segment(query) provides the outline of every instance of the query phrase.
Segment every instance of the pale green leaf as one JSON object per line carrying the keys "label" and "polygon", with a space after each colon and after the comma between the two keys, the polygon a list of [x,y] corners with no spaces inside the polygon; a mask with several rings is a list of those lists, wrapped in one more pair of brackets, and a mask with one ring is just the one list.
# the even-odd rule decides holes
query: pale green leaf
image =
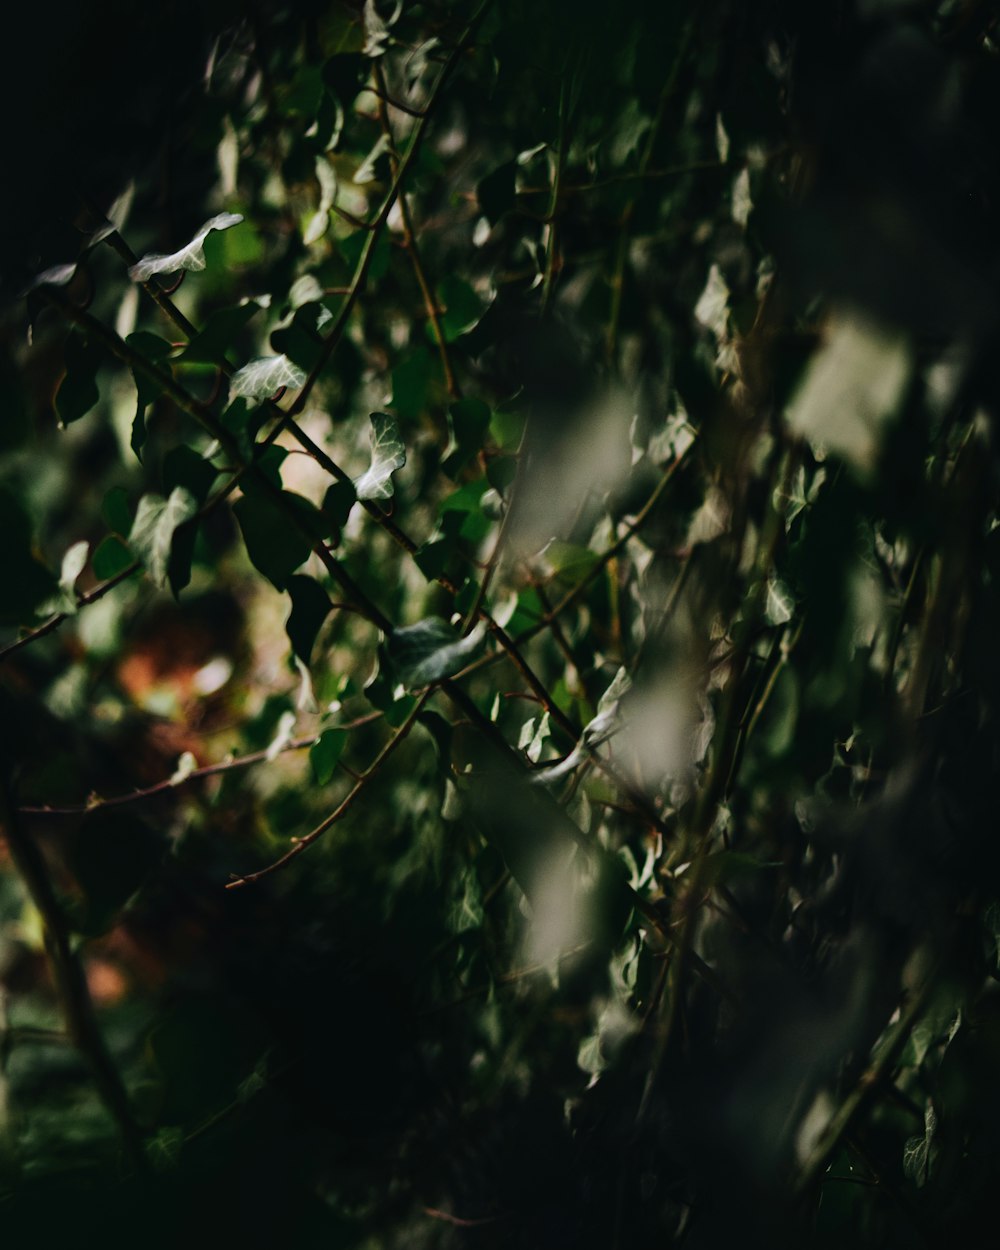
{"label": "pale green leaf", "polygon": [[393,495],[392,473],[406,464],[406,454],[395,420],[386,413],[376,412],[371,414],[371,463],[367,471],[354,483],[358,500],[386,499]]}
{"label": "pale green leaf", "polygon": [[275,394],[283,388],[299,389],[306,380],[306,373],[283,355],[278,356],[257,358],[238,370],[230,379],[230,399],[241,397],[254,400],[262,400]]}
{"label": "pale green leaf", "polygon": [[205,268],[204,244],[207,237],[213,230],[225,230],[243,221],[243,215],[234,213],[223,213],[217,215],[204,224],[188,244],[173,254],[152,253],[145,256],[129,269],[129,277],[136,282],[146,282],[156,274],[184,271],[199,271]]}
{"label": "pale green leaf", "polygon": [[184,522],[192,518],[197,512],[197,502],[193,494],[183,486],[176,486],[167,500],[156,494],[147,494],[140,500],[129,538],[129,545],[142,560],[154,582],[161,587],[166,586],[172,545],[175,532]]}

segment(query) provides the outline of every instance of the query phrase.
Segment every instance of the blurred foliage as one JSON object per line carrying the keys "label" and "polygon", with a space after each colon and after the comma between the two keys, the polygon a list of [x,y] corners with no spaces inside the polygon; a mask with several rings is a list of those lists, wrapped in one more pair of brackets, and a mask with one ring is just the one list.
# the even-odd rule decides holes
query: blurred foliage
{"label": "blurred foliage", "polygon": [[1000,738],[997,392],[1000,18],[990,0],[724,0],[631,4],[350,0],[235,6],[38,7],[5,82],[4,117],[33,116],[11,136],[0,352],[0,763],[0,1207],[4,1228],[46,1243],[175,1245],[194,1225],[231,1239],[306,1247],[918,1246],[968,1238],[991,1214],[1000,1157],[1000,878],[995,799]]}

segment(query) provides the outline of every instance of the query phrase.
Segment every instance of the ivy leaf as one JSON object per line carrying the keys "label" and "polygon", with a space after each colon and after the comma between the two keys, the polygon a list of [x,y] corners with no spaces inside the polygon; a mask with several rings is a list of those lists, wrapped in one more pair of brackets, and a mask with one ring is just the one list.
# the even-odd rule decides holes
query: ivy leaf
{"label": "ivy leaf", "polygon": [[146,283],[153,275],[181,271],[199,271],[205,268],[204,244],[207,237],[213,230],[225,230],[243,221],[243,215],[234,213],[222,213],[206,222],[188,244],[175,253],[167,254],[150,253],[145,256],[129,269],[129,277],[135,282]]}
{"label": "ivy leaf", "polygon": [[291,600],[291,611],[286,623],[286,631],[295,654],[305,665],[309,665],[316,637],[332,606],[326,591],[312,577],[296,575],[288,578],[287,590]]}
{"label": "ivy leaf", "polygon": [[[148,408],[162,393],[161,388],[157,382],[141,369],[133,367],[131,371],[137,388],[137,406],[133,424],[130,445],[137,458],[141,461],[141,453],[146,440],[145,414]],[[173,350],[172,345],[158,336],[149,332],[139,331],[126,337],[126,343],[140,354],[153,363],[160,364],[168,358]]]}
{"label": "ivy leaf", "polygon": [[194,516],[197,510],[197,500],[186,487],[176,486],[167,499],[155,494],[144,495],[140,501],[129,539],[129,544],[143,562],[155,584],[161,587],[166,586],[174,535],[179,527]]}
{"label": "ivy leaf", "polygon": [[515,207],[516,176],[517,164],[516,160],[510,160],[499,166],[479,182],[476,189],[476,196],[483,214],[487,219],[491,227],[496,225],[503,215]]}
{"label": "ivy leaf", "polygon": [[445,472],[454,479],[464,465],[481,450],[490,425],[490,409],[483,401],[473,398],[460,400],[450,405],[449,412],[450,441],[442,465]]}
{"label": "ivy leaf", "polygon": [[230,398],[244,397],[248,399],[261,400],[272,396],[283,388],[299,389],[306,380],[306,373],[283,355],[269,357],[263,357],[253,360],[234,373],[230,381]]}
{"label": "ivy leaf", "polygon": [[414,689],[443,680],[459,671],[482,643],[485,636],[485,626],[482,622],[466,638],[461,638],[449,624],[439,617],[428,617],[412,626],[396,630],[388,641],[387,649],[389,657],[400,679],[407,688]]}
{"label": "ivy leaf", "polygon": [[260,309],[260,305],[252,300],[234,307],[219,309],[208,317],[201,329],[190,341],[177,357],[179,363],[217,363],[224,359],[226,352],[234,346],[241,332]]}
{"label": "ivy leaf", "polygon": [[4,537],[0,547],[0,583],[5,588],[0,603],[0,621],[9,624],[17,624],[30,618],[40,603],[50,596],[55,589],[55,580],[50,572],[35,556],[33,550],[31,521],[27,512],[21,503],[8,489],[0,488],[0,533]]}
{"label": "ivy leaf", "polygon": [[393,495],[392,473],[406,464],[406,454],[395,420],[386,413],[376,412],[371,414],[371,428],[370,435],[372,451],[370,467],[354,484],[358,500],[386,499]]}
{"label": "ivy leaf", "polygon": [[86,415],[98,402],[100,398],[95,376],[101,361],[101,352],[96,346],[88,343],[82,334],[72,331],[67,340],[64,351],[64,359],[66,370],[55,399],[56,409],[63,424],[67,425]]}
{"label": "ivy leaf", "polygon": [[[456,275],[448,275],[438,284],[437,292],[442,312],[440,322],[446,343],[450,343],[475,327],[484,315],[486,305],[470,284]],[[428,336],[433,340],[435,332],[432,324],[427,322]]]}
{"label": "ivy leaf", "polygon": [[309,751],[310,764],[317,784],[324,786],[328,784],[333,776],[347,740],[347,733],[341,729],[326,729]]}
{"label": "ivy leaf", "polygon": [[59,586],[62,598],[61,610],[74,614],[77,609],[75,591],[76,582],[86,565],[90,544],[84,539],[71,545],[65,553],[61,564]]}
{"label": "ivy leaf", "polygon": [[[249,484],[246,492],[232,507],[241,529],[249,558],[255,567],[279,590],[284,590],[292,573],[307,559],[312,548],[310,539],[269,496]],[[306,499],[284,490],[281,494],[291,509],[301,516],[303,524],[310,530],[324,528],[321,515]]]}
{"label": "ivy leaf", "polygon": [[92,558],[92,569],[95,577],[102,581],[115,577],[131,564],[133,560],[132,554],[119,536],[113,534],[105,537],[97,547]]}

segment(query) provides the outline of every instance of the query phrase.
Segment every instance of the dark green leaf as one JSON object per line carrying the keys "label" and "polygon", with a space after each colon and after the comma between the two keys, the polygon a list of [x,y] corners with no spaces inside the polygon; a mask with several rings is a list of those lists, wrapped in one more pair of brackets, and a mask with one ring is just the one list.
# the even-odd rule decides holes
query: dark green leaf
{"label": "dark green leaf", "polygon": [[292,606],[286,625],[286,631],[294,652],[306,666],[310,664],[313,647],[318,633],[332,606],[326,591],[312,578],[302,575],[295,575],[288,578],[287,587]]}
{"label": "dark green leaf", "polygon": [[121,538],[116,535],[108,535],[99,544],[92,557],[92,567],[95,577],[102,581],[112,578],[129,566],[134,558],[131,552]]}
{"label": "dark green leaf", "polygon": [[433,363],[428,351],[421,346],[404,359],[392,371],[392,406],[402,421],[417,421],[426,407],[430,382],[433,372]]}
{"label": "dark green leaf", "polygon": [[322,786],[327,785],[332,779],[347,740],[347,733],[340,729],[329,729],[322,732],[315,744],[310,749],[310,763],[315,781]]}
{"label": "dark green leaf", "polygon": [[202,363],[217,364],[225,359],[227,353],[237,345],[241,333],[247,324],[260,309],[260,304],[251,301],[234,307],[217,310],[208,317],[201,329],[176,358],[180,363]]}
{"label": "dark green leaf", "polygon": [[490,408],[478,399],[464,399],[450,405],[449,412],[450,441],[442,466],[449,476],[456,477],[462,468],[482,450],[490,422]]}
{"label": "dark green leaf", "polygon": [[[277,589],[284,590],[292,573],[308,558],[313,544],[300,530],[287,513],[269,496],[259,490],[254,490],[238,500],[232,508],[241,529],[249,558],[256,568],[268,578]],[[289,492],[282,492],[282,496],[290,508],[296,506],[291,501],[296,498]]]}
{"label": "dark green leaf", "polygon": [[0,488],[0,585],[2,592],[0,599],[0,620],[7,624],[16,624],[30,620],[36,608],[56,592],[56,580],[34,554],[31,525],[28,514],[19,501],[6,488]]}
{"label": "dark green leaf", "polygon": [[204,503],[218,475],[218,471],[197,452],[192,448],[182,444],[171,449],[164,458],[162,469],[164,494],[169,496],[176,487],[185,487],[195,498],[199,504]]}
{"label": "dark green leaf", "polygon": [[197,500],[191,492],[182,486],[174,487],[168,499],[150,493],[141,498],[129,537],[129,545],[145,565],[153,581],[160,587],[167,585],[171,551],[175,534],[179,527],[194,516],[197,510]]}
{"label": "dark green leaf", "polygon": [[510,160],[499,166],[479,182],[476,191],[478,201],[481,209],[492,227],[504,216],[502,215],[514,208],[517,164],[515,160]]}
{"label": "dark green leaf", "polygon": [[98,402],[100,397],[96,381],[97,370],[102,362],[102,353],[96,345],[89,344],[82,334],[75,330],[70,333],[64,348],[64,359],[66,371],[56,395],[55,405],[61,421],[67,425],[86,415]]}
{"label": "dark green leaf", "polygon": [[451,676],[465,666],[471,656],[481,645],[485,636],[483,627],[479,627],[462,639],[450,625],[439,617],[428,617],[412,626],[396,630],[387,642],[387,653],[400,680],[408,689],[416,689]]}
{"label": "dark green leaf", "polygon": [[110,489],[105,496],[101,508],[101,515],[108,526],[117,533],[124,536],[129,533],[132,523],[132,512],[129,502],[128,492],[122,486],[115,486]]}
{"label": "dark green leaf", "polygon": [[[473,328],[483,316],[486,306],[481,298],[466,280],[456,275],[448,275],[438,284],[437,293],[442,313],[440,318],[445,340],[450,343]],[[428,322],[428,335],[433,339],[434,331],[432,323]]]}

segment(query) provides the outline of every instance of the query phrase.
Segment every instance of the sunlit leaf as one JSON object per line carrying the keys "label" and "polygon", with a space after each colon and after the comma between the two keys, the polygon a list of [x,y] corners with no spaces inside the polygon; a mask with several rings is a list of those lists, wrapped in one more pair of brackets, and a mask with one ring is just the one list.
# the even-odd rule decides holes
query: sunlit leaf
{"label": "sunlit leaf", "polygon": [[213,230],[225,230],[243,221],[243,215],[235,213],[220,213],[206,222],[188,244],[176,252],[169,254],[150,253],[129,268],[129,277],[136,282],[144,283],[157,274],[181,271],[199,271],[205,268],[204,244],[207,237]]}
{"label": "sunlit leaf", "polygon": [[299,389],[306,380],[306,373],[286,357],[282,356],[264,357],[253,360],[233,374],[230,380],[230,398],[244,397],[248,399],[261,400],[271,397],[284,388]]}
{"label": "sunlit leaf", "polygon": [[406,450],[400,438],[395,420],[386,413],[374,412],[371,416],[371,463],[367,471],[353,483],[359,500],[388,499],[395,493],[391,475],[406,464]]}
{"label": "sunlit leaf", "polygon": [[162,587],[166,585],[174,536],[179,527],[194,516],[197,510],[197,499],[185,487],[177,486],[167,498],[153,494],[144,495],[140,501],[129,537],[129,545],[142,561],[155,584]]}

